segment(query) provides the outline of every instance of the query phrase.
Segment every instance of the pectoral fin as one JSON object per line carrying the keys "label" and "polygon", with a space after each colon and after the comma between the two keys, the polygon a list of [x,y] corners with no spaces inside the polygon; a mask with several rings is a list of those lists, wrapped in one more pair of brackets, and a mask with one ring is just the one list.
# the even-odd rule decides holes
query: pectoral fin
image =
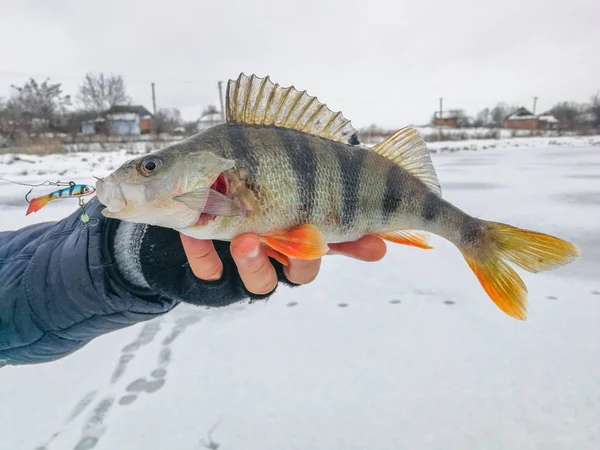
{"label": "pectoral fin", "polygon": [[192,209],[200,211],[205,214],[210,214],[216,216],[241,216],[242,212],[240,207],[236,201],[220,193],[209,188],[202,188],[173,197],[173,200],[180,202]]}
{"label": "pectoral fin", "polygon": [[285,266],[289,266],[289,258],[281,253],[269,247],[265,247],[265,252],[267,256],[274,259],[280,263]]}
{"label": "pectoral fin", "polygon": [[[260,236],[261,242],[272,249],[276,252],[287,257],[308,260],[312,260],[317,259],[325,255],[330,250],[321,233],[314,225],[306,224],[286,231]],[[276,255],[273,253],[269,254],[269,256]]]}

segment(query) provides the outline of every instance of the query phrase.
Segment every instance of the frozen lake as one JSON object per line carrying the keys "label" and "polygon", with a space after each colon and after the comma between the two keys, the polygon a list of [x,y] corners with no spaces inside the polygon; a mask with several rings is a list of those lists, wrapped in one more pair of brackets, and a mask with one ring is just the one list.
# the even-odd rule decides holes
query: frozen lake
{"label": "frozen lake", "polygon": [[[205,449],[384,449],[600,449],[600,146],[553,146],[524,148],[519,146],[433,155],[445,198],[474,216],[557,235],[577,244],[583,253],[579,260],[564,268],[536,276],[517,269],[529,288],[529,321],[522,323],[505,316],[487,297],[456,248],[434,236],[432,252],[390,244],[385,260],[373,265],[339,257],[326,257],[319,278],[309,286],[293,289],[281,288],[267,303],[242,304],[215,311],[181,306],[161,319],[105,336],[65,359],[45,365],[0,369],[0,449]],[[91,173],[102,176],[129,156],[117,152],[98,162],[97,155],[78,157],[62,155],[49,166],[46,160],[30,157],[0,165],[0,176],[32,181],[63,178],[78,172],[78,182],[92,182]],[[76,208],[76,202],[56,202],[25,218],[24,188],[0,183],[0,231],[61,217]]]}

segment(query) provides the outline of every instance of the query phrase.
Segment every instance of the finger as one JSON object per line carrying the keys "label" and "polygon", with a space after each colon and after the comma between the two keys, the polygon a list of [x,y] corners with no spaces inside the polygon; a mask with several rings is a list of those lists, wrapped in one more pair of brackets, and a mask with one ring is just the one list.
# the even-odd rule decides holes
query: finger
{"label": "finger", "polygon": [[356,241],[333,244],[328,244],[331,250],[328,254],[340,254],[361,260],[371,262],[380,260],[385,256],[387,249],[385,242],[379,237],[372,235],[367,235]]}
{"label": "finger", "polygon": [[255,294],[262,295],[269,293],[277,286],[278,281],[276,272],[268,257],[263,249],[257,236],[253,234],[244,234],[235,238],[231,244],[231,254],[237,266],[241,278],[247,290]]}
{"label": "finger", "polygon": [[181,234],[180,234],[182,243],[189,263],[192,270],[196,277],[205,280],[212,281],[220,279],[223,269],[223,264],[215,250],[213,242],[209,240],[200,240]]}
{"label": "finger", "polygon": [[312,282],[316,277],[319,271],[321,263],[321,259],[320,258],[316,260],[309,260],[291,259],[288,267],[284,267],[284,273],[289,281],[296,284],[306,284]]}

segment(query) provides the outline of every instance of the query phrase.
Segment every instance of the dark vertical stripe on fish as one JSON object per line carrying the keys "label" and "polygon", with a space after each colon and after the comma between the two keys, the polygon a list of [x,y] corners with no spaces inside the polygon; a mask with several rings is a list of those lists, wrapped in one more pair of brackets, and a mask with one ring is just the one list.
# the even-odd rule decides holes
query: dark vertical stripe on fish
{"label": "dark vertical stripe on fish", "polygon": [[428,192],[425,199],[422,209],[421,214],[422,219],[427,222],[432,222],[436,220],[441,212],[442,204],[441,200],[439,196],[432,192]]}
{"label": "dark vertical stripe on fish", "polygon": [[256,171],[257,165],[253,151],[253,147],[246,134],[243,126],[229,125],[226,128],[232,151],[231,158],[238,162],[245,162],[244,169],[248,172],[247,177],[252,180],[255,180],[256,176]]}
{"label": "dark vertical stripe on fish", "polygon": [[382,206],[383,218],[384,223],[389,222],[390,218],[394,215],[401,205],[403,199],[404,175],[401,168],[396,165],[391,165],[388,171],[387,176],[385,189],[383,197],[383,202]]}
{"label": "dark vertical stripe on fish", "polygon": [[339,164],[339,173],[341,185],[342,198],[341,207],[341,223],[344,230],[351,227],[356,219],[357,210],[359,199],[359,190],[362,170],[367,151],[360,149],[350,149],[343,145],[333,141],[330,142],[331,149],[336,154]]}
{"label": "dark vertical stripe on fish", "polygon": [[299,220],[304,223],[308,223],[311,219],[314,208],[316,196],[317,158],[306,134],[301,132],[288,131],[277,128],[277,133],[284,147],[287,157],[296,176],[299,190]]}
{"label": "dark vertical stripe on fish", "polygon": [[77,185],[73,184],[69,187],[69,196],[72,196],[73,194],[74,189],[76,186]]}

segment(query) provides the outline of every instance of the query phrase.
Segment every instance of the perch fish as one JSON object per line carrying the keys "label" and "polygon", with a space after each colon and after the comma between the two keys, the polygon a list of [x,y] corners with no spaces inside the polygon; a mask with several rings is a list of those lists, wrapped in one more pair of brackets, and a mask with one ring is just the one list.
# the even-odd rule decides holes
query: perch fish
{"label": "perch fish", "polygon": [[488,295],[503,312],[517,319],[526,319],[527,288],[509,262],[531,272],[545,271],[572,261],[580,253],[573,244],[552,236],[470,216],[444,199],[428,149],[416,129],[404,127],[370,149],[360,143],[357,132],[341,113],[332,111],[315,97],[291,87],[282,87],[269,79],[242,75],[228,83],[226,101],[226,122],[151,154],[129,161],[96,184],[98,200],[106,206],[102,213],[107,217],[171,228],[198,239],[230,240],[246,231],[258,234],[269,255],[285,264],[289,258],[316,259],[327,253],[329,243],[355,240],[367,234],[375,234],[391,242],[429,249],[428,233],[437,234],[456,245]]}

